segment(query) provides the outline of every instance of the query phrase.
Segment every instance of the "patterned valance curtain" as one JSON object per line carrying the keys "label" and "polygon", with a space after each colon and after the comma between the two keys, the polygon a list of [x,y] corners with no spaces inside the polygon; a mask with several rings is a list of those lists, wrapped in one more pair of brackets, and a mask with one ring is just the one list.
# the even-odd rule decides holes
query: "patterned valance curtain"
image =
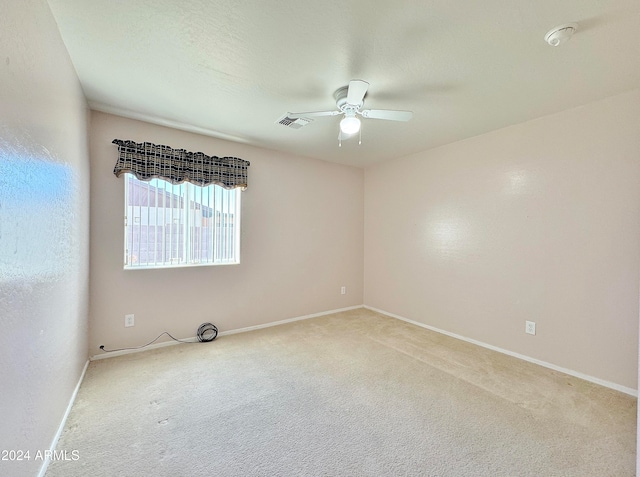
{"label": "patterned valance curtain", "polygon": [[160,178],[175,184],[181,183],[186,181],[201,186],[216,184],[228,189],[238,188],[247,189],[247,172],[250,162],[234,157],[225,157],[209,156],[201,152],[189,152],[183,149],[176,149],[163,145],[158,145],[147,142],[137,143],[133,141],[115,139],[111,142],[118,146],[119,156],[114,169],[114,174],[119,177],[123,173],[132,173],[140,180],[148,181],[154,178]]}

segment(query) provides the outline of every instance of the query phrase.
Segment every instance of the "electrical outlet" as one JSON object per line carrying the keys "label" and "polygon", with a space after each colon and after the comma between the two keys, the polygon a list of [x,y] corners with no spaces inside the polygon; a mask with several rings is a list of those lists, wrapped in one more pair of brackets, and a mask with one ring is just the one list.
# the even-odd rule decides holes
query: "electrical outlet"
{"label": "electrical outlet", "polygon": [[126,314],[125,317],[125,327],[130,327],[134,326],[135,322],[135,315],[133,314]]}
{"label": "electrical outlet", "polygon": [[533,335],[537,334],[536,333],[536,324],[535,322],[527,321],[525,323],[525,333]]}
{"label": "electrical outlet", "polygon": [[341,289],[341,294],[344,295],[346,294],[346,286],[342,286]]}

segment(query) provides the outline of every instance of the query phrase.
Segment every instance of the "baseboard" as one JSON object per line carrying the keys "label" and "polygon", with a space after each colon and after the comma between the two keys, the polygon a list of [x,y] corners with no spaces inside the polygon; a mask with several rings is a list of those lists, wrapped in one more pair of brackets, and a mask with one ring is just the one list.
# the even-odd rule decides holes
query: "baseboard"
{"label": "baseboard", "polygon": [[65,427],[67,420],[75,401],[78,392],[85,376],[89,364],[89,360],[87,360],[77,384],[72,394],[68,405],[62,420],[50,446],[50,451],[45,458],[38,474],[38,477],[44,477],[44,476],[51,461],[51,456],[55,450],[59,439]]}
{"label": "baseboard", "polygon": [[102,354],[90,356],[90,361],[105,359],[126,355],[133,354],[169,346],[173,346],[179,344],[181,340],[183,342],[196,342],[198,341],[196,337],[189,337],[187,338],[179,338],[180,341],[170,341],[156,343],[146,346],[135,349],[124,349],[116,351],[105,352]]}
{"label": "baseboard", "polygon": [[342,312],[357,309],[363,308],[363,305],[353,306],[339,309],[302,316],[259,325],[221,332],[219,336],[222,336],[252,331],[256,330],[289,323],[323,316]]}
{"label": "baseboard", "polygon": [[[362,304],[354,306],[311,314],[259,325],[219,332],[218,336],[224,336],[252,331],[270,327],[277,326],[289,323],[318,317],[356,309],[364,308]],[[98,355],[91,356],[90,361],[126,355],[179,344],[179,342],[171,340],[150,345],[143,348],[110,352]],[[188,342],[197,342],[197,337],[183,338],[179,341]]]}
{"label": "baseboard", "polygon": [[569,375],[636,397],[638,397],[638,390],[630,388],[576,371],[558,366],[541,360],[504,349],[482,342],[440,329],[379,309],[370,306],[364,305],[364,308],[417,326],[457,339],[464,341],[495,351],[563,373]]}

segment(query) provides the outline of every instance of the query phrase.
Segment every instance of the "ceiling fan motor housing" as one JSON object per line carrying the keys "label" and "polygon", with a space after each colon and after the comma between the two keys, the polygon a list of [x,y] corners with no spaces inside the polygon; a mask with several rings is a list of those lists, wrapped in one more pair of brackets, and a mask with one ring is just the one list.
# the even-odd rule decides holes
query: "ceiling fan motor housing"
{"label": "ceiling fan motor housing", "polygon": [[340,111],[345,112],[350,110],[355,111],[359,110],[364,104],[364,99],[358,104],[349,104],[347,100],[349,86],[345,86],[340,88],[334,93],[334,97],[336,101],[337,106]]}

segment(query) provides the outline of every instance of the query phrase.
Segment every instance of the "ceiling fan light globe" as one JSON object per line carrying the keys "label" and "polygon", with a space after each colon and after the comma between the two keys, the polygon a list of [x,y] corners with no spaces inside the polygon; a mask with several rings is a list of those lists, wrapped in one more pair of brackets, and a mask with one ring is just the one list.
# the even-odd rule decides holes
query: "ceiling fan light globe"
{"label": "ceiling fan light globe", "polygon": [[349,135],[357,133],[360,129],[361,124],[360,120],[356,117],[352,116],[347,116],[341,120],[340,125],[340,129],[344,134]]}

